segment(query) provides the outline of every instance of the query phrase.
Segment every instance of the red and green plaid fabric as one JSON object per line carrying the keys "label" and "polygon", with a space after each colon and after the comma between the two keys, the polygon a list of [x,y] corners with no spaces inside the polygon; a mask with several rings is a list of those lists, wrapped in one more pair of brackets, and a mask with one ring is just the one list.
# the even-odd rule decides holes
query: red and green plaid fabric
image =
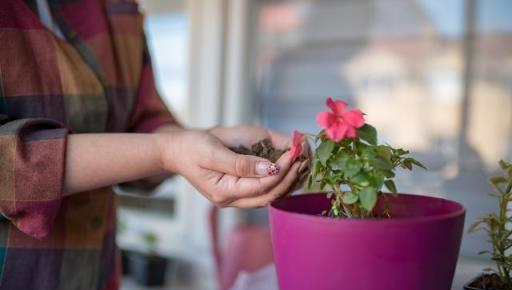
{"label": "red and green plaid fabric", "polygon": [[96,132],[149,132],[162,125],[176,123],[156,92],[149,58],[143,33],[142,18],[135,2],[119,0],[48,0],[53,15],[66,39],[59,38],[40,23],[35,6],[30,0],[0,0],[0,289],[32,290],[117,289],[119,284],[119,265],[115,239],[116,199],[110,187],[62,198],[67,135],[73,133]]}

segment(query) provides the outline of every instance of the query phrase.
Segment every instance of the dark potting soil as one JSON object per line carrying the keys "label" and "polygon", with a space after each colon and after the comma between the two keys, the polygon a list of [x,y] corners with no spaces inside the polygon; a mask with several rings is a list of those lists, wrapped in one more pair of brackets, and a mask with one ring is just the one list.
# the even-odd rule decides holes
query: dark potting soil
{"label": "dark potting soil", "polygon": [[466,286],[465,289],[471,289],[492,290],[510,290],[512,289],[512,285],[505,283],[503,283],[497,274],[493,273],[494,274],[483,274]]}
{"label": "dark potting soil", "polygon": [[256,156],[264,158],[274,163],[287,151],[285,150],[280,150],[273,147],[271,140],[267,139],[264,139],[252,145],[250,149],[242,145],[238,147],[234,148],[230,148],[233,152],[240,154]]}

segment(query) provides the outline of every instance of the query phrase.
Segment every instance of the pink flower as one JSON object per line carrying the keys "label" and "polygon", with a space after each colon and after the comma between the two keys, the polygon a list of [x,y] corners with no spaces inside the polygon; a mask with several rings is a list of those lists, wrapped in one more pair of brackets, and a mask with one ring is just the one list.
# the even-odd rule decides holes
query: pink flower
{"label": "pink flower", "polygon": [[297,131],[293,131],[292,136],[292,146],[290,150],[290,155],[292,159],[292,162],[301,155],[303,148],[303,143],[304,137],[301,133]]}
{"label": "pink flower", "polygon": [[320,127],[326,130],[326,134],[328,138],[336,142],[340,141],[346,137],[352,138],[356,137],[356,129],[361,127],[365,124],[365,120],[361,111],[357,109],[355,109],[344,111],[347,106],[346,103],[338,100],[334,101],[328,96],[326,103],[326,105],[330,108],[332,112],[320,112],[315,119]]}

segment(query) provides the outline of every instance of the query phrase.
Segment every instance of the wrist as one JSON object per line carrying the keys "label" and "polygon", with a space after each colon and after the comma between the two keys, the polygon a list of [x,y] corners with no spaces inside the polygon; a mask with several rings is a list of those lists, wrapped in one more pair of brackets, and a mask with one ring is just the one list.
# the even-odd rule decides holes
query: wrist
{"label": "wrist", "polygon": [[179,173],[176,165],[178,164],[177,159],[177,155],[180,150],[182,137],[181,139],[180,135],[187,130],[183,129],[178,129],[176,130],[159,133],[152,134],[155,142],[158,153],[159,159],[159,169],[164,173]]}

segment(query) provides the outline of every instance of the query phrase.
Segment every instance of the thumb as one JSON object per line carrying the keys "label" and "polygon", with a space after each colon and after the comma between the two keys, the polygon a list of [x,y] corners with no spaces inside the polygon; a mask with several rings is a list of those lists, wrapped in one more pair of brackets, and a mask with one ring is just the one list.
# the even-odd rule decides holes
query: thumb
{"label": "thumb", "polygon": [[235,153],[224,146],[219,146],[208,163],[208,169],[239,177],[258,177],[273,176],[278,174],[280,170],[280,165],[273,163],[266,159],[259,157]]}

